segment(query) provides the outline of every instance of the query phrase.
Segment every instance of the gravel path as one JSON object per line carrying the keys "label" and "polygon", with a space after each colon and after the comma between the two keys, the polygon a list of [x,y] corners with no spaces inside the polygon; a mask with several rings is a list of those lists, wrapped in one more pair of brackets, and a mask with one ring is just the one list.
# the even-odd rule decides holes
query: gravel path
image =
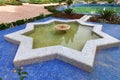
{"label": "gravel path", "polygon": [[120,0],[117,0],[117,4],[120,4]]}
{"label": "gravel path", "polygon": [[45,9],[44,10],[44,6],[51,5],[56,5],[54,4],[40,4],[42,5],[35,4],[31,4],[25,3],[21,6],[11,6],[13,5],[0,6],[0,23],[10,22],[22,19],[27,18],[29,18],[37,16],[41,13],[47,14],[51,13],[49,12]]}

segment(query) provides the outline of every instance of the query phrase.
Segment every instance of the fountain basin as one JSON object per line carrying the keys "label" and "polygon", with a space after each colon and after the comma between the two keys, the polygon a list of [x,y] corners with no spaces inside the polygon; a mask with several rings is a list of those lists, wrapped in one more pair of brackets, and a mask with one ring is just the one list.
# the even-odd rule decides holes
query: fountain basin
{"label": "fountain basin", "polygon": [[70,29],[70,26],[67,24],[59,24],[55,26],[55,29],[61,31],[66,31]]}
{"label": "fountain basin", "polygon": [[[83,22],[83,20],[59,20],[53,19],[55,20],[50,20],[46,22],[32,23],[27,24],[26,28],[22,30],[9,34],[5,35],[5,38],[6,40],[15,44],[19,44],[19,47],[13,62],[15,66],[20,66],[35,63],[49,60],[54,59],[58,59],[64,61],[73,65],[86,71],[91,72],[93,68],[94,61],[97,48],[98,49],[102,49],[118,45],[120,44],[120,41],[117,39],[111,36],[110,36],[102,31],[102,25],[87,23]],[[98,39],[90,40],[87,41],[81,51],[70,48],[62,45],[58,45],[39,48],[33,49],[33,38],[29,37],[28,37],[22,34],[28,33],[33,31],[35,27],[35,25],[39,25],[43,26],[44,24],[48,24],[46,30],[50,30],[48,29],[52,27],[49,27],[50,22],[51,23],[56,21],[58,21],[63,23],[70,22],[78,22],[80,24],[92,27],[92,32],[102,37],[103,38]],[[89,19],[88,18],[87,15],[85,18]],[[44,34],[41,32],[41,36],[42,35]],[[46,31],[41,30],[41,31],[45,32]],[[46,37],[45,35],[43,38]],[[71,32],[72,31],[68,30],[69,31]],[[68,33],[70,32],[66,32]],[[59,37],[61,37],[60,35]],[[76,33],[76,30],[75,31]]]}

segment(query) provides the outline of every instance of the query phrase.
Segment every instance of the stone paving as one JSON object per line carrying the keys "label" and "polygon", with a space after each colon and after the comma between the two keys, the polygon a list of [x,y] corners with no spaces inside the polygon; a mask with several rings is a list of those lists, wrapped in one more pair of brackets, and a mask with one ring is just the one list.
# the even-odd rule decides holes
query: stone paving
{"label": "stone paving", "polygon": [[44,6],[51,5],[56,5],[54,4],[40,4],[42,5],[32,4],[25,3],[21,6],[11,6],[13,5],[0,6],[0,23],[6,22],[10,22],[22,19],[26,18],[30,18],[36,16],[38,16],[40,13],[49,14],[51,13],[49,12],[45,9],[44,10]]}
{"label": "stone paving", "polygon": [[117,0],[117,4],[120,4],[120,0]]}

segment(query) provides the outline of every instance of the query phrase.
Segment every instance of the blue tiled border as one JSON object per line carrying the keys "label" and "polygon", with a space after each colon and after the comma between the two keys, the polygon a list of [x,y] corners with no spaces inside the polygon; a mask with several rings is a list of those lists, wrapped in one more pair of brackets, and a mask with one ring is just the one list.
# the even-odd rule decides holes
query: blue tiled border
{"label": "blue tiled border", "polygon": [[[88,73],[81,70],[67,63],[63,62],[59,60],[52,60],[40,63],[38,63],[30,65],[25,66],[25,69],[23,69],[29,73],[29,74],[27,78],[24,80],[108,80],[119,80],[120,78],[119,73],[120,75],[120,46],[116,47],[115,47],[102,50],[98,52],[97,53],[95,63],[94,69],[92,73]],[[5,40],[3,36],[6,34],[14,32],[25,28],[26,25],[24,24],[25,25],[18,26],[14,28],[4,30],[0,31],[0,77],[4,78],[2,79],[5,80],[18,80],[18,75],[12,71],[15,69],[12,62],[16,52],[18,48],[18,46],[10,43]],[[103,31],[107,33],[112,36],[117,38],[120,39],[120,25],[108,24],[103,24]],[[53,19],[53,17],[49,17],[38,21],[35,22],[46,21],[52,19]]]}

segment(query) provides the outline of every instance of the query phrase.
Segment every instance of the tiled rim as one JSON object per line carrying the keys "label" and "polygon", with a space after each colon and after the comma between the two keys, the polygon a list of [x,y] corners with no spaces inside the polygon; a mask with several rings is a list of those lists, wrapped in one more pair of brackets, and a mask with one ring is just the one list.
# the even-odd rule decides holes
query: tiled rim
{"label": "tiled rim", "polygon": [[[91,72],[93,67],[96,51],[98,49],[102,49],[108,47],[115,46],[120,44],[120,41],[117,39],[112,37],[105,33],[101,31],[102,27],[102,25],[88,23],[84,22],[91,17],[86,15],[81,18],[82,19],[68,20],[62,20],[54,19],[44,22],[32,23],[28,23],[25,29],[21,30],[18,31],[10,34],[8,34],[4,36],[6,40],[15,44],[19,44],[19,47],[13,62],[15,66],[20,66],[34,63],[39,62],[40,62],[57,58],[57,59],[62,60],[76,66],[77,67],[89,72]],[[71,22],[75,21],[83,25],[85,25],[93,27],[93,32],[99,35],[104,38],[92,40],[87,41],[82,51],[81,52],[76,50],[75,50],[65,47],[59,45],[55,46],[48,47],[35,49],[32,49],[33,41],[33,39],[29,37],[22,35],[23,34],[27,32],[29,32],[33,30],[34,29],[34,25],[48,24],[55,21],[66,22]]]}

